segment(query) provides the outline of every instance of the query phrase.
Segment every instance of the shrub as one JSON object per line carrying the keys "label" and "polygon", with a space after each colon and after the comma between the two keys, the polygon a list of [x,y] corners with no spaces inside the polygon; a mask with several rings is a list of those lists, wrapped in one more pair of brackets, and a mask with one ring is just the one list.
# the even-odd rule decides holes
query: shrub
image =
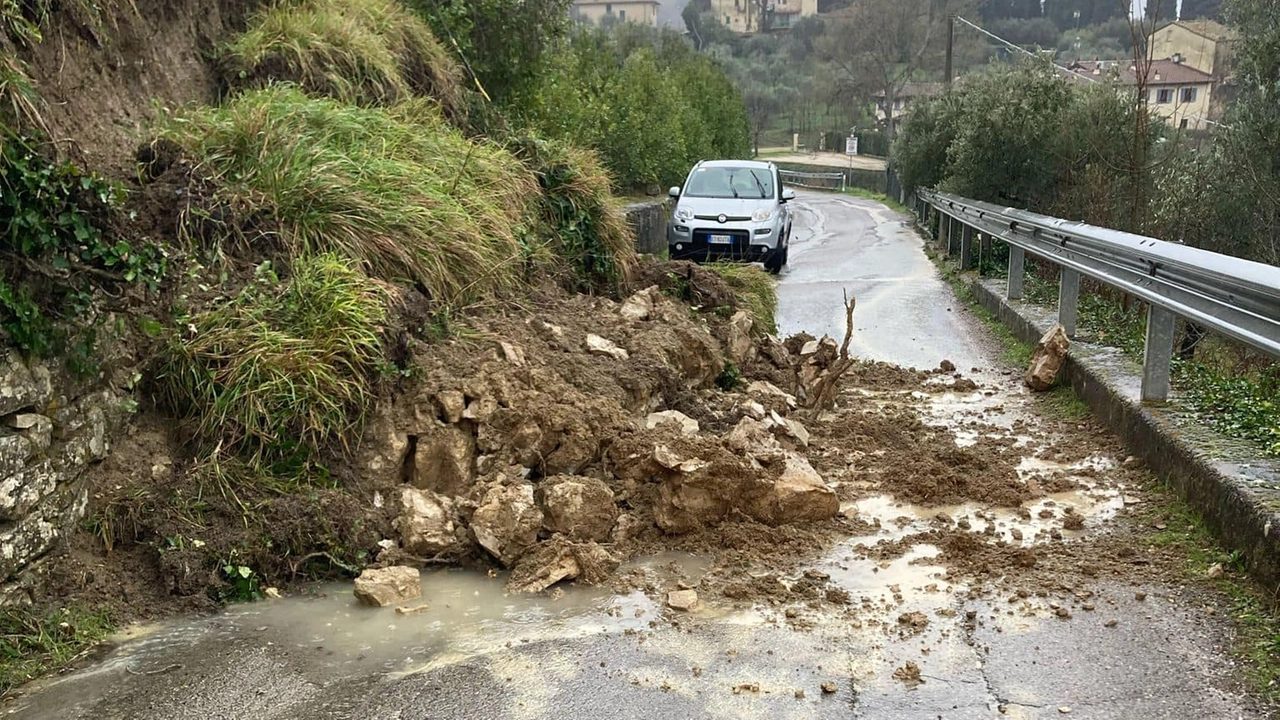
{"label": "shrub", "polygon": [[254,15],[247,30],[227,47],[227,58],[235,75],[233,83],[257,88],[275,81],[297,82],[306,91],[361,105],[388,105],[416,96],[434,98],[451,118],[458,119],[462,111],[460,71],[456,63],[435,38],[425,23],[394,0],[301,0],[274,5]]}
{"label": "shrub", "polygon": [[540,232],[551,251],[557,256],[568,260],[573,273],[571,285],[579,289],[610,286],[629,277],[633,268],[635,255],[633,234],[610,192],[611,181],[595,153],[566,143],[527,137],[516,142],[518,151],[537,176],[542,187],[539,198]]}
{"label": "shrub", "polygon": [[361,425],[364,411],[372,398],[372,376],[383,359],[381,332],[387,319],[389,294],[385,286],[364,276],[337,255],[321,255],[294,261],[288,282],[280,282],[266,265],[259,269],[257,278],[234,299],[177,323],[186,330],[171,342],[157,380],[169,405],[192,422],[201,444],[252,457],[262,468],[309,458],[319,449],[344,442]]}
{"label": "shrub", "polygon": [[359,263],[369,274],[388,280],[403,279],[417,283],[432,297],[447,304],[517,285],[532,248],[526,233],[538,191],[537,179],[510,152],[484,140],[471,141],[445,122],[427,100],[415,100],[388,108],[359,108],[328,99],[315,99],[287,86],[243,93],[224,107],[196,110],[171,118],[161,131],[212,170],[234,201],[271,220],[290,256],[335,252]]}

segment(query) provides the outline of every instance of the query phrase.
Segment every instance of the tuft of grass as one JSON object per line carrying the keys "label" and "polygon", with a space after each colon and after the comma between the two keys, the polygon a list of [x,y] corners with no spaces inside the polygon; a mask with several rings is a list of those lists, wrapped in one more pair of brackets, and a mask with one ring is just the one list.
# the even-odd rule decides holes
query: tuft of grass
{"label": "tuft of grass", "polygon": [[769,334],[776,334],[777,330],[776,322],[777,298],[775,281],[767,272],[753,265],[739,264],[725,262],[711,264],[706,267],[724,279],[733,291],[740,307],[751,313],[755,319],[759,328]]}
{"label": "tuft of grass", "polygon": [[25,607],[0,607],[0,698],[6,697],[14,690],[27,682],[63,668],[88,649],[105,639],[112,630],[112,624],[107,614],[87,612],[78,608],[65,608],[41,613]]}
{"label": "tuft of grass", "polygon": [[1050,415],[1055,418],[1071,422],[1077,422],[1083,420],[1091,415],[1091,409],[1069,385],[1060,385],[1041,395],[1043,403],[1048,406]]}
{"label": "tuft of grass", "polygon": [[[7,125],[11,123],[17,127],[45,130],[44,122],[40,112],[40,99],[29,75],[27,66],[16,57],[4,52],[0,57],[0,122],[0,127],[8,134]],[[10,142],[7,137],[4,142]]]}
{"label": "tuft of grass", "polygon": [[361,108],[324,98],[313,98],[292,87],[278,86],[242,94],[223,107],[193,110],[167,119],[160,134],[174,141],[214,173],[232,202],[272,221],[289,256],[334,252],[361,265],[369,275],[392,281],[405,280],[419,284],[435,300],[448,304],[515,287],[522,281],[528,262],[541,248],[528,234],[539,185],[531,172],[509,152],[485,140],[469,140],[444,120],[429,101],[413,100],[388,108]]}
{"label": "tuft of grass", "polygon": [[434,99],[454,121],[462,118],[462,74],[457,64],[422,21],[394,0],[296,0],[276,4],[253,15],[247,30],[226,47],[226,58],[232,68],[232,83],[247,87],[263,87],[274,82],[293,82],[312,93],[360,105],[389,105],[416,97]]}
{"label": "tuft of grass", "polygon": [[611,286],[629,279],[634,269],[636,253],[634,236],[611,192],[612,180],[595,152],[565,143],[526,136],[513,142],[516,152],[535,173],[543,190],[539,200],[539,231],[551,252],[570,263],[576,289]]}
{"label": "tuft of grass", "polygon": [[[1163,483],[1154,482],[1147,488],[1153,500],[1142,512],[1141,520],[1148,526],[1160,525],[1165,527],[1148,540],[1154,546],[1173,550],[1186,559],[1182,569],[1189,578],[1211,586],[1224,595],[1228,606],[1225,615],[1233,620],[1236,630],[1232,652],[1244,662],[1246,679],[1254,691],[1272,705],[1280,704],[1280,646],[1280,619],[1276,613],[1275,598],[1249,580],[1245,572],[1243,555],[1237,551],[1228,552],[1217,543],[1197,512],[1181,500]],[[1207,571],[1218,562],[1226,570],[1219,578],[1209,580]]]}
{"label": "tuft of grass", "polygon": [[909,209],[897,201],[882,193],[875,192],[861,187],[854,186],[845,188],[844,194],[865,199],[874,201],[885,205],[898,212],[905,213],[911,213]]}
{"label": "tuft of grass", "polygon": [[268,476],[306,467],[317,449],[344,444],[358,429],[374,393],[373,377],[384,358],[381,333],[388,316],[389,291],[333,254],[296,260],[289,281],[281,283],[268,268],[261,268],[257,280],[229,302],[179,322],[187,331],[172,341],[158,379],[168,403],[195,425],[197,436],[204,446],[249,456],[253,468]]}

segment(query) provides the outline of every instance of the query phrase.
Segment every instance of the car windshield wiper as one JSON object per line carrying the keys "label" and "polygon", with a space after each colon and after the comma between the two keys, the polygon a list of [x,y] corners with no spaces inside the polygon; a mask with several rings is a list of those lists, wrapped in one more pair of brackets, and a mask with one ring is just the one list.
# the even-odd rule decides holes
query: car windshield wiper
{"label": "car windshield wiper", "polygon": [[756,174],[754,170],[749,170],[750,173],[760,193],[760,199],[766,199],[767,195],[764,185]]}
{"label": "car windshield wiper", "polygon": [[729,188],[734,198],[738,200],[739,195],[733,182],[734,174],[730,173],[728,178],[728,182]]}

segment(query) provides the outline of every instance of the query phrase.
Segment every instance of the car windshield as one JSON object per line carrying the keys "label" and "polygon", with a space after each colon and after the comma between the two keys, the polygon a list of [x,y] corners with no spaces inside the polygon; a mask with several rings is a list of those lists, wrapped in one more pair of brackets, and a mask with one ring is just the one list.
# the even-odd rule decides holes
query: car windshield
{"label": "car windshield", "polygon": [[719,198],[770,199],[774,197],[773,174],[766,169],[758,168],[716,166],[699,168],[692,174],[684,193],[688,197]]}

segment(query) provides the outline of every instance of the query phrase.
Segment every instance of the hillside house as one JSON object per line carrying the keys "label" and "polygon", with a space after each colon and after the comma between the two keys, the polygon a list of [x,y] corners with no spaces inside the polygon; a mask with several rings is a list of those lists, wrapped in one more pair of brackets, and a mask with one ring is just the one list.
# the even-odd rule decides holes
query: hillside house
{"label": "hillside house", "polygon": [[661,4],[656,0],[574,0],[572,11],[577,20],[597,25],[610,19],[615,22],[629,22],[658,27],[658,15]]}
{"label": "hillside house", "polygon": [[[1146,102],[1150,110],[1172,127],[1184,129],[1207,129],[1212,123],[1211,111],[1215,84],[1213,76],[1187,64],[1184,60],[1176,56],[1168,59],[1152,60],[1146,71]],[[1122,91],[1134,92],[1138,86],[1138,73],[1132,61],[1095,61],[1078,61],[1066,67],[1076,75],[1070,77],[1082,83],[1091,78],[1099,82],[1109,82]]]}
{"label": "hillside house", "polygon": [[[760,17],[762,6],[760,0],[712,0],[712,9],[717,17],[728,29],[741,34],[751,34],[762,31]],[[766,0],[764,8],[770,18],[768,27],[762,30],[778,30],[790,28],[801,18],[816,15],[818,11],[818,0]]]}

